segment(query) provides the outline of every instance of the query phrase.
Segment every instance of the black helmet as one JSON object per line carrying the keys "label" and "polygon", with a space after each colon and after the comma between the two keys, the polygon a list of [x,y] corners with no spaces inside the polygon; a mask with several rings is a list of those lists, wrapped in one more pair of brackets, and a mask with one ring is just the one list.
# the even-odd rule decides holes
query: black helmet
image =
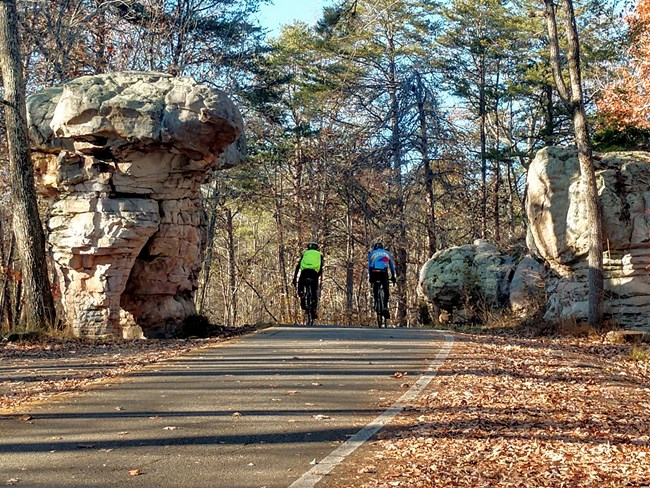
{"label": "black helmet", "polygon": [[373,250],[382,249],[384,248],[383,244],[380,242],[376,242],[373,246]]}
{"label": "black helmet", "polygon": [[319,244],[316,242],[312,241],[307,243],[307,249],[310,250],[318,250],[319,248]]}

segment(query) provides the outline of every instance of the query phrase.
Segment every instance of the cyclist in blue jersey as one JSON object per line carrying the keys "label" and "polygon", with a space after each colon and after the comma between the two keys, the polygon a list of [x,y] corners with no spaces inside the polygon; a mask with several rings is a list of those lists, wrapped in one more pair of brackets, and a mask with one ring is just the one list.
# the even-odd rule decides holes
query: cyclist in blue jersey
{"label": "cyclist in blue jersey", "polygon": [[301,308],[306,310],[305,293],[305,288],[308,282],[312,292],[311,296],[314,297],[316,310],[318,303],[318,290],[322,282],[322,273],[324,262],[324,258],[322,254],[319,250],[319,245],[315,242],[308,242],[306,250],[302,253],[294,271],[293,284],[294,288],[297,287],[297,291],[300,298]]}
{"label": "cyclist in blue jersey", "polygon": [[385,291],[384,296],[384,313],[386,318],[389,318],[388,304],[389,298],[389,271],[392,284],[396,284],[395,266],[392,254],[385,248],[381,242],[378,242],[373,245],[373,249],[368,255],[368,268],[369,280],[373,287],[373,297],[377,297],[377,289],[382,282]]}

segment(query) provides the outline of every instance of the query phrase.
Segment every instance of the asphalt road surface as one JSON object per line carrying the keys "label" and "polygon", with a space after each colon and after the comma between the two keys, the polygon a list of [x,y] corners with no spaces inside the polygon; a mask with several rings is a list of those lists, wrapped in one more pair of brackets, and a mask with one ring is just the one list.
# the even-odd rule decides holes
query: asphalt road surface
{"label": "asphalt road surface", "polygon": [[[148,368],[118,382],[102,386],[33,408],[30,421],[15,416],[0,420],[0,485],[51,488],[84,487],[118,488],[127,487],[240,488],[282,487],[305,488],[316,486],[327,473],[400,411],[403,401],[418,395],[450,350],[452,337],[444,332],[423,329],[319,326],[275,327]],[[394,373],[409,373],[398,379]]]}

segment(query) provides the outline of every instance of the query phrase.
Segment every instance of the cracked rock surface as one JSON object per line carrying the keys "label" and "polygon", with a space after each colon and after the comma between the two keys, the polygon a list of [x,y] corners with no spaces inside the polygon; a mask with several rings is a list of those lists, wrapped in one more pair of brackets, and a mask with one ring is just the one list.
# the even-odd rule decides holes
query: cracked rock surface
{"label": "cracked rock surface", "polygon": [[50,88],[29,98],[28,109],[32,153],[38,190],[50,201],[49,238],[66,318],[77,336],[94,337],[170,337],[184,319],[195,312],[193,297],[200,269],[203,240],[203,224],[199,204],[199,187],[212,170],[239,162],[243,122],[238,110],[222,92],[198,84],[190,78],[178,78],[159,73],[131,72],[81,77],[59,87]]}

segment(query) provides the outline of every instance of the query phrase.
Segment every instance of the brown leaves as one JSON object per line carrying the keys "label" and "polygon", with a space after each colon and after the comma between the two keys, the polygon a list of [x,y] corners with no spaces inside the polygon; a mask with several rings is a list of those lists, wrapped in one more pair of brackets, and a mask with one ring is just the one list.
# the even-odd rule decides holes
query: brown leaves
{"label": "brown leaves", "polygon": [[604,113],[609,124],[620,127],[630,126],[645,129],[650,128],[650,54],[650,0],[638,0],[635,15],[628,17],[629,28],[634,32],[629,50],[629,63],[620,66],[612,84],[606,87],[597,103],[598,108]]}
{"label": "brown leaves", "polygon": [[145,473],[139,469],[133,469],[128,471],[128,475],[131,476],[139,476]]}
{"label": "brown leaves", "polygon": [[372,448],[376,458],[356,459],[356,465],[332,473],[327,485],[332,488],[355,487],[504,487],[548,487],[569,486],[573,488],[641,486],[650,485],[650,425],[646,422],[650,395],[650,361],[629,361],[629,345],[618,346],[586,340],[548,339],[543,340],[463,335],[455,344],[449,359],[443,363],[424,395],[382,432]]}
{"label": "brown leaves", "polygon": [[90,385],[131,372],[153,363],[172,358],[189,351],[218,341],[221,339],[189,340],[123,341],[57,340],[44,338],[37,341],[0,343],[0,359],[4,369],[0,373],[0,413],[14,413],[18,407],[47,399],[54,394],[82,389]]}

